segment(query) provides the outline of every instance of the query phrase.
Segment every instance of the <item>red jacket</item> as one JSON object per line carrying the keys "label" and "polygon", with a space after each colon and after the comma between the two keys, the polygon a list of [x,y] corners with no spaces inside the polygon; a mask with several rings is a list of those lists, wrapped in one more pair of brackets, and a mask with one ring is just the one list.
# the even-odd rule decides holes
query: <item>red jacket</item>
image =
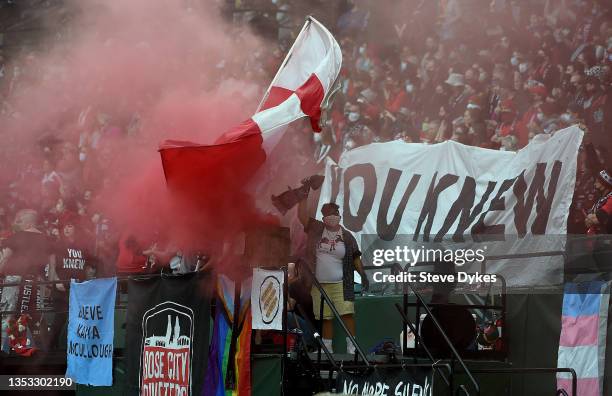
{"label": "red jacket", "polygon": [[587,230],[587,234],[593,235],[594,234],[603,234],[610,233],[612,224],[612,191],[605,196],[599,199],[595,204],[589,213],[594,213],[597,217],[599,224],[592,226]]}

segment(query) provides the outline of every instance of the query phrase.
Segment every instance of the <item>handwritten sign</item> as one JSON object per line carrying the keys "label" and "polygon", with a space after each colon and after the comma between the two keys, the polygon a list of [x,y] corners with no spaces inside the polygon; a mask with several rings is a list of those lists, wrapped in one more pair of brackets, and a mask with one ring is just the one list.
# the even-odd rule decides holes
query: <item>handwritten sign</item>
{"label": "handwritten sign", "polygon": [[70,287],[69,318],[67,337],[67,366],[66,377],[72,378],[76,383],[100,386],[112,386],[112,368],[114,325],[114,309],[117,283],[116,278],[107,278],[78,283],[73,280]]}

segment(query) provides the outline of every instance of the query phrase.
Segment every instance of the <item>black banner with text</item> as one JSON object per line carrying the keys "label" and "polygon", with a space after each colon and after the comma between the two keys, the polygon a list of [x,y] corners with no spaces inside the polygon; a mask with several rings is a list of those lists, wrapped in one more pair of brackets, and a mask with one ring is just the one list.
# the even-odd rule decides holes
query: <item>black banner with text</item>
{"label": "black banner with text", "polygon": [[127,331],[127,368],[129,388],[141,395],[160,395],[177,396],[200,395],[205,372],[208,353],[210,312],[210,283],[207,277],[200,274],[191,274],[186,276],[143,280],[130,280]]}

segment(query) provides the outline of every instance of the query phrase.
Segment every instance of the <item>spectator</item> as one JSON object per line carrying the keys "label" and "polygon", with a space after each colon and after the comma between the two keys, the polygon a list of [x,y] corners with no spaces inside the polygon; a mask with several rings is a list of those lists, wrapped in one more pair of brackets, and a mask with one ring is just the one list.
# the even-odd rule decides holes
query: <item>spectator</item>
{"label": "spectator", "polygon": [[[49,280],[54,281],[83,281],[91,277],[95,268],[94,259],[91,254],[91,247],[84,239],[79,228],[79,221],[78,216],[74,215],[73,216],[64,218],[61,225],[62,234],[60,239],[53,249],[49,267]],[[55,311],[55,315],[49,336],[49,341],[51,346],[57,345],[62,329],[66,323],[69,298],[69,283],[57,283],[52,286],[51,297]]]}
{"label": "spectator", "polygon": [[[343,59],[339,92],[328,124],[316,144],[297,144],[299,164],[316,149],[318,163],[323,165],[326,155],[337,160],[342,152],[373,142],[382,142],[394,139],[431,144],[451,139],[468,144],[503,150],[518,150],[539,134],[549,134],[562,127],[580,123],[589,131],[589,139],[599,147],[599,160],[608,164],[604,148],[612,149],[608,126],[612,124],[612,52],[611,5],[607,2],[588,0],[492,1],[489,8],[474,0],[427,1],[411,7],[396,7],[391,13],[376,1],[326,2],[321,7],[335,8],[324,17],[336,18],[334,35],[341,44]],[[16,138],[7,133],[0,154],[1,163],[12,166],[2,181],[3,235],[9,248],[1,264],[5,275],[19,276],[26,268],[14,263],[29,261],[21,240],[35,238],[19,232],[10,238],[9,221],[21,208],[29,207],[41,214],[40,238],[66,239],[62,227],[67,217],[79,214],[78,234],[96,240],[93,249],[104,265],[104,273],[115,274],[114,265],[123,273],[151,271],[151,263],[165,264],[167,256],[155,245],[156,238],[110,226],[115,223],[98,208],[102,192],[112,191],[119,176],[110,172],[115,157],[113,142],[131,138],[130,143],[139,141],[151,99],[158,95],[144,95],[138,102],[109,107],[103,87],[97,87],[86,108],[62,108],[61,115],[45,124],[43,135],[31,153],[23,153]],[[282,59],[289,38],[300,28],[304,9],[291,0],[280,1],[271,16],[283,24],[278,28],[279,43],[259,49],[245,64],[230,68],[231,59],[225,59],[216,67],[214,79],[206,79],[206,90],[215,88],[213,84],[238,77],[254,81],[268,81]],[[55,73],[41,68],[37,53],[24,48],[22,61],[0,54],[0,124],[25,124],[19,105],[23,87]],[[584,212],[593,206],[599,193],[594,191],[594,173],[579,168],[572,221],[584,233]],[[247,30],[241,25],[234,30],[237,43],[243,40]],[[250,4],[249,15],[257,15],[259,4]],[[23,161],[24,155],[32,154],[36,161]],[[66,68],[60,59],[53,67]]]}
{"label": "spectator", "polygon": [[473,93],[472,88],[465,84],[463,75],[459,73],[451,73],[445,83],[451,87],[451,93],[448,104],[445,108],[446,109],[452,120],[462,115],[466,108],[469,98]]}
{"label": "spectator", "polygon": [[363,116],[363,108],[365,104],[354,104],[349,106],[347,116],[347,122],[344,131],[342,132],[343,140],[343,147],[348,150],[370,143],[373,138],[373,134],[370,128],[364,123]]}
{"label": "spectator", "polygon": [[476,103],[472,103],[470,108],[470,104],[468,104],[468,108],[465,112],[463,117],[469,139],[469,144],[476,146],[481,146],[487,141],[487,134],[486,125],[482,116],[482,113],[480,105]]}
{"label": "spectator", "polygon": [[118,274],[128,275],[138,273],[147,273],[160,271],[169,262],[172,257],[176,255],[176,249],[172,252],[162,248],[158,235],[154,233],[147,235],[143,233],[134,233],[125,231],[119,240],[118,245],[118,254],[115,266]]}
{"label": "spectator", "polygon": [[[148,272],[149,257],[145,254],[144,249],[136,237],[132,234],[126,232],[120,239],[118,243],[118,257],[115,265],[118,274],[128,275],[130,274]],[[153,246],[149,251],[152,251],[155,246]]]}
{"label": "spectator", "polygon": [[[45,266],[50,262],[51,248],[46,236],[37,226],[38,215],[34,209],[24,209],[17,212],[14,223],[15,233],[4,242],[0,260],[0,274],[4,274],[4,283],[17,283],[28,280],[41,279],[45,274]],[[30,295],[27,299],[19,295],[21,287],[17,286],[3,287],[0,302],[0,311],[15,311],[20,314],[26,311],[33,311],[36,303],[36,296]],[[2,339],[4,339],[8,321],[14,315],[2,315]]]}
{"label": "spectator", "polygon": [[[313,310],[312,299],[305,286],[305,277],[299,273],[298,265],[295,263],[288,263],[288,270],[288,312],[287,321],[289,330],[300,330],[307,346],[315,347],[316,343],[313,335],[314,331],[310,325],[315,323]],[[302,311],[307,317],[302,317]],[[298,304],[301,310],[298,310]]]}
{"label": "spectator", "polygon": [[597,175],[594,186],[600,194],[600,198],[591,209],[585,219],[585,225],[587,228],[587,234],[612,234],[612,172],[605,170],[601,170]]}
{"label": "spectator", "polygon": [[[354,307],[354,270],[358,271],[361,276],[364,290],[368,289],[369,283],[361,262],[358,246],[352,234],[339,225],[340,218],[338,206],[332,202],[322,206],[323,222],[310,218],[307,213],[306,200],[304,199],[299,203],[298,212],[298,217],[308,237],[305,256],[307,265],[332,301],[334,305],[350,332],[355,336]],[[311,292],[315,317],[319,320],[323,320],[323,342],[328,349],[332,351],[333,321],[333,314],[326,304],[323,311],[323,317],[319,317],[320,313],[320,295],[317,289],[313,288]],[[355,348],[353,344],[349,342],[347,336],[347,353],[354,354]]]}

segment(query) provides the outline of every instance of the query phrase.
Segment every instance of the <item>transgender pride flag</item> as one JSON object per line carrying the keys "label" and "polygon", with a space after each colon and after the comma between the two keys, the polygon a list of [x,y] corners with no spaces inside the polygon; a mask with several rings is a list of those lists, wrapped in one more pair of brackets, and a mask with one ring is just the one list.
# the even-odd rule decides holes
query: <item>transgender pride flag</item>
{"label": "transgender pride flag", "polygon": [[[603,382],[604,368],[610,285],[603,281],[594,281],[588,283],[578,284],[570,283],[565,286],[562,314],[562,326],[559,344],[558,359],[558,368],[566,367],[573,368],[576,372],[578,380],[577,395],[584,396],[603,396]],[[569,373],[560,373],[557,377],[557,389],[564,388],[569,395],[576,396],[571,394],[571,377]]]}

